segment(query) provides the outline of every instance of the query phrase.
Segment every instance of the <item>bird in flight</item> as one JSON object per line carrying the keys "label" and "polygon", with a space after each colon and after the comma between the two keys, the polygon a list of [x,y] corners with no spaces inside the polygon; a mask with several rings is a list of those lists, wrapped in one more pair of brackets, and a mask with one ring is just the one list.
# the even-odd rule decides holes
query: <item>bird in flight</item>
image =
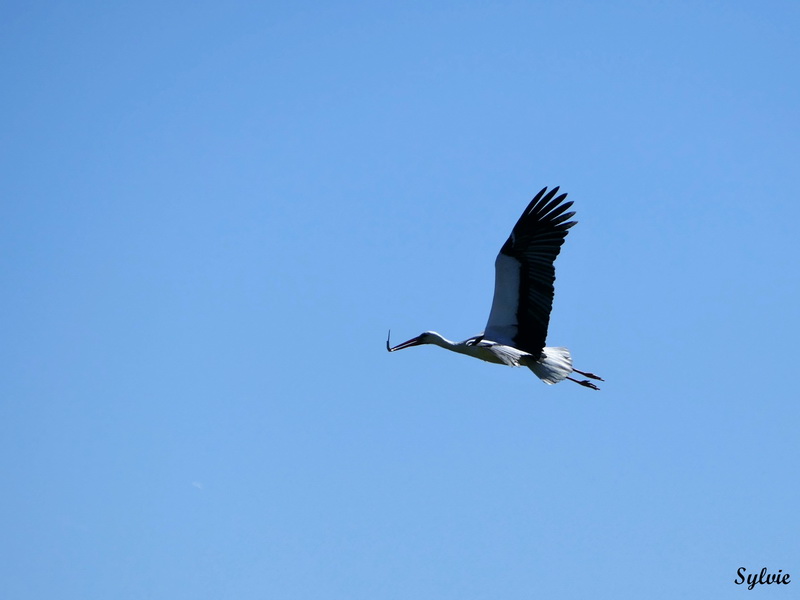
{"label": "bird in flight", "polygon": [[[575,213],[566,211],[573,205],[572,201],[565,202],[567,194],[558,195],[559,186],[548,192],[546,186],[534,197],[517,222],[495,260],[495,286],[493,302],[487,324],[483,333],[458,343],[448,340],[435,331],[427,331],[412,339],[392,347],[387,337],[386,348],[391,352],[418,345],[431,344],[492,363],[527,367],[546,384],[554,384],[566,379],[595,390],[599,389],[591,380],[604,381],[600,376],[573,368],[569,349],[562,347],[545,347],[554,291],[555,272],[554,264],[569,229],[578,222],[569,220]],[[588,379],[575,379],[569,375],[576,373]]]}

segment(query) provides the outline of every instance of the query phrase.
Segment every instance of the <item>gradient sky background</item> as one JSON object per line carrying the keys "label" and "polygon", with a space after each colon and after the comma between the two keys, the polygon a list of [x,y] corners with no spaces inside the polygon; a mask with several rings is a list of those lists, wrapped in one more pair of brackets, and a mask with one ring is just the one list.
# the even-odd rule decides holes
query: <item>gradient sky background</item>
{"label": "gradient sky background", "polygon": [[[800,397],[798,390],[800,162],[800,5],[795,2],[193,2],[5,2],[0,9],[1,117],[0,238],[0,595],[10,599],[328,599],[733,598],[749,592],[733,583],[738,567],[789,571],[794,582],[769,592],[786,599],[800,591]],[[601,393],[567,383],[547,387],[532,375],[426,347],[389,355],[384,348],[387,328],[397,343],[429,328],[459,340],[482,331],[491,303],[494,257],[526,203],[544,185],[568,191],[579,215],[560,257],[549,344],[570,346],[577,366],[606,377]]]}

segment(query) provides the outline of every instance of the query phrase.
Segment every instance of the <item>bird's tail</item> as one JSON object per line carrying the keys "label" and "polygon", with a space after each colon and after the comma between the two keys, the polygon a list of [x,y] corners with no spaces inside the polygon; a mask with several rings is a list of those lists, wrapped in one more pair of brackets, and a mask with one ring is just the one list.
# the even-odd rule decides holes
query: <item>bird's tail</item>
{"label": "bird's tail", "polygon": [[[545,347],[542,352],[543,356],[536,360],[528,360],[524,362],[525,366],[529,367],[534,373],[538,377],[547,384],[555,384],[567,378],[573,370],[571,356],[569,350],[563,347]],[[524,358],[533,359],[532,355]]]}

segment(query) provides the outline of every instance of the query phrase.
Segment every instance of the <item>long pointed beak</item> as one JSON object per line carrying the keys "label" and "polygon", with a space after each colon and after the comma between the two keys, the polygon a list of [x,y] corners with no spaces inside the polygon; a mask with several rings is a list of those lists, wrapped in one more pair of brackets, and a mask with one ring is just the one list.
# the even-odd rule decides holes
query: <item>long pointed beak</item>
{"label": "long pointed beak", "polygon": [[387,339],[386,345],[387,351],[391,352],[402,349],[418,345],[420,344],[420,340],[419,336],[411,339],[396,346],[392,347],[390,345],[390,330]]}

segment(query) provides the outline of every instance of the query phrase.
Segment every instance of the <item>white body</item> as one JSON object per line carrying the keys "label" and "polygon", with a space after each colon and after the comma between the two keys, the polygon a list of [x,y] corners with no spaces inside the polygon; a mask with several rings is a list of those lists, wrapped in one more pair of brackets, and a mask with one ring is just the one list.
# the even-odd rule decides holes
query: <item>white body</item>
{"label": "white body", "polygon": [[534,374],[547,384],[555,384],[565,379],[573,372],[571,355],[567,348],[559,347],[544,347],[543,352],[544,357],[537,357],[508,345],[483,339],[478,341],[474,338],[458,343],[448,340],[436,332],[425,332],[426,342],[488,362],[516,367],[523,366],[530,368]]}

